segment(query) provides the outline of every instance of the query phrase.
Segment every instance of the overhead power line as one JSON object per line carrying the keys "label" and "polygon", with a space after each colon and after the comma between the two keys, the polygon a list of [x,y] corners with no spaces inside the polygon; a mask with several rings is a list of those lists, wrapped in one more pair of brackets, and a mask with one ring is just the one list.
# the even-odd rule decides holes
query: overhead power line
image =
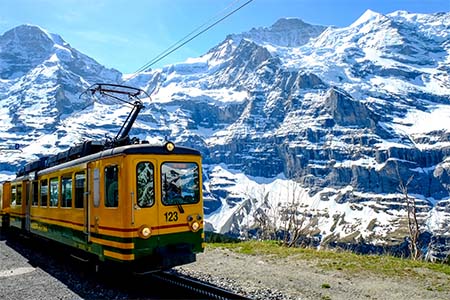
{"label": "overhead power line", "polygon": [[167,53],[172,50],[176,50],[177,49],[173,49],[178,46],[204,27],[208,25],[211,22],[219,17],[225,12],[235,5],[235,3],[240,1],[242,0],[236,0],[231,3],[225,8],[214,16],[209,19],[204,23],[196,28],[191,32],[166,49],[157,56],[136,71],[134,72],[140,72],[145,70],[145,69],[149,67],[147,66],[152,64],[161,58]]}
{"label": "overhead power line", "polygon": [[213,20],[220,16],[237,2],[241,0],[237,0],[232,3],[219,13],[214,16],[181,39],[169,47],[154,58],[135,71],[132,76],[125,80],[125,82],[130,80],[134,78],[141,72],[147,69],[152,66],[183,46],[197,37],[207,31],[233,14],[247,5],[254,0],[248,0],[244,3],[214,22],[206,27],[207,28],[201,29]]}

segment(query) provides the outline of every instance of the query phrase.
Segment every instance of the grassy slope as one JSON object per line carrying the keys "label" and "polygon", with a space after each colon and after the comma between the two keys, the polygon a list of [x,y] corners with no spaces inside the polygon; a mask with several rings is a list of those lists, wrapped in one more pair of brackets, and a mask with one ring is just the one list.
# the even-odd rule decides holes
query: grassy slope
{"label": "grassy slope", "polygon": [[[290,257],[292,259],[304,260],[314,264],[319,268],[326,270],[337,270],[346,272],[351,275],[355,276],[369,273],[375,276],[388,277],[399,277],[404,279],[419,280],[424,279],[425,277],[438,280],[444,277],[450,276],[450,265],[446,264],[420,261],[414,261],[410,259],[404,259],[387,255],[359,255],[347,251],[307,249],[303,248],[291,248],[283,247],[272,241],[247,241],[236,243],[209,243],[207,247],[215,247],[226,248],[239,253],[250,255],[260,255],[269,256],[274,259]],[[449,290],[450,286],[445,286],[440,284],[433,285],[432,289],[443,290]]]}

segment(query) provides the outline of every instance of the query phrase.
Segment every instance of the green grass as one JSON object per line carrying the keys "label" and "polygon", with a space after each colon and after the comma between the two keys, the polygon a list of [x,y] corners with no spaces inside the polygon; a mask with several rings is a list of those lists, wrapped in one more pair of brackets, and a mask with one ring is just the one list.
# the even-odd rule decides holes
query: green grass
{"label": "green grass", "polygon": [[338,250],[319,250],[307,248],[289,248],[280,246],[276,241],[247,241],[238,243],[209,243],[208,247],[226,248],[239,253],[250,255],[264,255],[274,259],[279,259],[289,257],[294,257],[295,259],[315,262],[316,266],[324,270],[336,270],[348,273],[354,275],[360,273],[368,272],[383,276],[396,276],[420,279],[430,275],[418,271],[426,269],[433,272],[436,277],[443,276],[450,276],[450,265],[446,264],[417,261],[395,257],[388,255],[359,255],[348,251]]}

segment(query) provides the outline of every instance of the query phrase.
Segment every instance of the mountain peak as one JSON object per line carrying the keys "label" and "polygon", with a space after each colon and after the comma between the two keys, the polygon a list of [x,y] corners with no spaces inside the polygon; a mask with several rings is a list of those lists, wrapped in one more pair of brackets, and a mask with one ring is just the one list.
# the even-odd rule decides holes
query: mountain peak
{"label": "mountain peak", "polygon": [[271,44],[276,46],[289,47],[298,47],[308,42],[312,38],[319,36],[326,28],[326,26],[309,24],[298,18],[283,18],[278,20],[270,27],[265,27],[253,28],[249,31],[244,33],[231,35],[231,38],[238,44],[242,38],[251,40],[259,44]]}
{"label": "mountain peak", "polygon": [[369,22],[384,19],[388,19],[383,15],[384,14],[378,13],[369,9],[367,9],[357,20],[350,25],[350,27],[356,27]]}
{"label": "mountain peak", "polygon": [[106,72],[102,75],[116,79],[119,73],[114,70],[107,70],[92,59],[73,48],[58,35],[49,32],[39,26],[26,24],[18,26],[0,35],[0,79],[15,79],[23,76],[38,66],[42,66],[41,71],[51,65],[59,65],[63,68],[69,69],[76,74],[82,75],[87,79],[98,76],[99,72]]}
{"label": "mountain peak", "polygon": [[307,23],[306,24],[303,20],[296,18],[282,18],[278,20],[270,27],[274,30],[284,30],[297,29],[303,26],[313,26]]}
{"label": "mountain peak", "polygon": [[0,36],[0,43],[4,44],[7,43],[19,43],[25,46],[30,45],[37,43],[44,45],[53,46],[54,44],[63,45],[67,43],[58,35],[50,33],[44,29],[36,25],[28,24],[23,24],[25,25],[20,25],[6,32]]}

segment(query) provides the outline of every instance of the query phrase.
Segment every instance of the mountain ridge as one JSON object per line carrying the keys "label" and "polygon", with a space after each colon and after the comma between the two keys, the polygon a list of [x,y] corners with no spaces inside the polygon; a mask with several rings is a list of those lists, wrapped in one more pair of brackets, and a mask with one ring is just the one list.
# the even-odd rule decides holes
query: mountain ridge
{"label": "mountain ridge", "polygon": [[[448,234],[450,178],[450,129],[447,121],[450,117],[450,86],[446,84],[450,67],[449,34],[440,32],[450,25],[450,14],[413,14],[398,12],[384,15],[369,11],[349,26],[341,28],[308,25],[301,20],[284,19],[267,28],[255,28],[246,33],[231,34],[201,57],[138,74],[129,83],[154,93],[139,117],[132,134],[159,144],[166,137],[179,144],[199,149],[204,156],[206,226],[209,230],[241,236],[264,236],[264,226],[271,225],[279,232],[286,230],[285,223],[292,205],[297,207],[295,219],[304,235],[312,244],[335,245],[347,242],[354,245],[364,243],[371,252],[383,247],[405,248],[405,202],[398,190],[401,179],[413,178],[408,188],[418,205],[423,245],[430,257],[443,258],[450,250],[450,238]],[[100,66],[80,55],[66,63],[57,55],[23,76],[0,81],[0,112],[8,117],[0,125],[0,141],[10,146],[19,141],[25,144],[24,154],[10,153],[0,162],[0,168],[10,171],[9,161],[15,163],[57,151],[86,138],[99,139],[117,129],[127,112],[126,108],[103,103],[80,102],[76,95],[96,79],[122,83],[121,73]],[[34,108],[33,112],[46,112],[42,121],[25,109],[34,103],[48,103]],[[293,33],[280,39],[281,29]],[[443,118],[442,122],[431,122],[438,117]]]}

